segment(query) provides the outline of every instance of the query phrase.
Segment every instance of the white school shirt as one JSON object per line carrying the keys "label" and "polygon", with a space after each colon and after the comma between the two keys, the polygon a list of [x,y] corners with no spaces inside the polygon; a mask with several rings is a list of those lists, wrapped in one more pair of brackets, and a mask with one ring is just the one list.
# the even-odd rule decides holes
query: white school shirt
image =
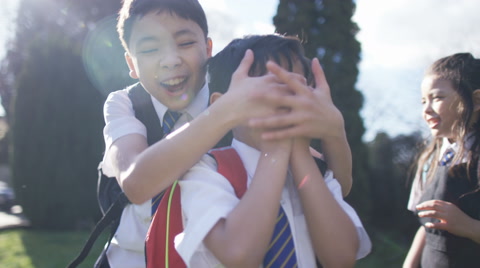
{"label": "white school shirt", "polygon": [[[179,181],[184,223],[184,231],[175,237],[175,247],[187,266],[198,268],[223,267],[216,257],[206,248],[203,241],[209,231],[220,219],[225,218],[240,201],[235,194],[232,186],[227,179],[217,172],[216,161],[211,157],[206,155]],[[291,226],[297,256],[298,266],[307,268],[316,267],[315,256],[309,235],[299,196],[290,175],[282,192],[281,203]],[[325,174],[325,182],[339,204],[350,217],[357,229],[360,245],[356,258],[363,258],[371,251],[371,243],[367,233],[353,208],[343,200],[340,184],[333,178],[331,170]],[[251,183],[260,155],[259,151],[239,141],[234,139],[232,145],[238,153],[244,164],[248,177],[247,186]]]}
{"label": "white school shirt", "polygon": [[[118,229],[107,252],[108,259],[109,263],[112,268],[146,268],[144,251],[146,234],[148,230],[151,220],[151,200],[140,205],[132,204],[127,205],[123,211]],[[106,124],[103,132],[106,146],[106,150],[102,166],[103,172],[108,176],[114,177],[111,160],[107,156],[107,152],[111,145],[119,138],[131,134],[140,134],[146,137],[146,128],[135,116],[131,101],[129,97],[126,89],[110,93],[104,105],[104,117]],[[175,124],[174,129],[177,129],[197,116],[207,108],[208,103],[209,91],[206,83],[195,98],[185,110]],[[151,96],[153,105],[161,123],[164,115],[168,108]]]}

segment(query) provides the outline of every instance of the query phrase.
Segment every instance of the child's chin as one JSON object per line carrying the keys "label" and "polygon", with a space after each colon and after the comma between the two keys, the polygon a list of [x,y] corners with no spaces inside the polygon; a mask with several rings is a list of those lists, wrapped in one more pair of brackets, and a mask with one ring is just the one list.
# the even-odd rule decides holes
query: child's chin
{"label": "child's chin", "polygon": [[186,94],[184,94],[180,96],[174,98],[169,101],[169,105],[167,105],[169,109],[174,110],[176,111],[185,109],[190,103],[193,100]]}

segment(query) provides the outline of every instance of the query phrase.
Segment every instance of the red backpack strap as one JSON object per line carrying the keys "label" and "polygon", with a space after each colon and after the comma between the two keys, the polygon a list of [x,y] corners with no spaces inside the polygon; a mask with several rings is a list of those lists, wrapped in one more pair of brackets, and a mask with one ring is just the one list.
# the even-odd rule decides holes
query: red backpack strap
{"label": "red backpack strap", "polygon": [[[175,249],[174,244],[174,240],[175,236],[183,231],[182,212],[180,194],[180,188],[177,181],[167,189],[154,215],[146,237],[146,249],[145,251],[147,268],[185,268],[185,264]],[[216,159],[218,168],[217,171],[225,177],[232,185],[238,198],[241,198],[247,189],[247,174],[242,161],[235,149],[231,147],[225,147],[223,148],[211,150],[210,154]]]}
{"label": "red backpack strap", "polygon": [[174,244],[174,240],[175,236],[183,231],[182,214],[180,195],[180,188],[177,180],[175,183],[167,189],[154,215],[146,237],[146,242],[145,251],[147,268],[182,268],[187,267],[175,249]]}
{"label": "red backpack strap", "polygon": [[222,147],[224,148],[214,149],[209,152],[215,159],[217,163],[217,171],[225,177],[230,182],[234,189],[237,197],[240,198],[243,196],[247,189],[247,174],[242,161],[240,157],[234,148],[230,147]]}

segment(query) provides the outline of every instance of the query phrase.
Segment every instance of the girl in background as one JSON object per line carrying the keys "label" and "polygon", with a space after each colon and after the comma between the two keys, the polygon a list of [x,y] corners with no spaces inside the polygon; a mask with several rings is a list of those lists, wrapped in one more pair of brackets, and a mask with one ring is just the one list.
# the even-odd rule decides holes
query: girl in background
{"label": "girl in background", "polygon": [[480,168],[479,164],[480,148],[480,59],[475,59],[470,53],[458,53],[438,60],[427,70],[421,85],[423,112],[423,117],[430,129],[432,138],[419,157],[416,175],[409,202],[409,209],[417,213],[422,225],[417,232],[405,261],[403,267],[441,268],[446,267],[480,267],[480,195],[479,180]]}

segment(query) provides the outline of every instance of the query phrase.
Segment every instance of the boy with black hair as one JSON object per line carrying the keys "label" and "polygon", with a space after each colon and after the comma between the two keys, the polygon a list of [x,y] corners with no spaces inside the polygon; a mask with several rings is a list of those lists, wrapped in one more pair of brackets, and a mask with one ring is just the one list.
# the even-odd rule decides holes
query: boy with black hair
{"label": "boy with black hair", "polygon": [[[265,130],[239,124],[233,130],[234,139],[232,145],[240,157],[247,174],[247,189],[243,197],[238,197],[230,181],[217,172],[217,162],[207,154],[179,181],[185,231],[175,238],[176,248],[188,267],[316,267],[317,260],[325,267],[354,267],[355,259],[365,257],[370,250],[371,244],[367,234],[354,210],[343,199],[340,185],[329,170],[323,175],[317,166],[309,148],[310,138],[303,136],[273,140],[266,140],[261,137]],[[304,57],[302,46],[297,39],[274,35],[261,36],[251,36],[233,41],[209,61],[208,70],[211,103],[221,101],[224,97],[234,71],[240,63],[245,52],[255,54],[255,60],[248,71],[251,76],[263,75],[269,71],[287,85],[290,95],[282,96],[287,99],[321,90],[326,98],[330,92],[322,70],[317,59],[312,60],[312,68],[315,81],[315,89],[305,83],[310,75],[309,61]],[[342,118],[337,118],[322,127],[328,128],[337,124],[333,122]],[[329,109],[336,114],[336,108],[331,104]]]}
{"label": "boy with black hair", "polygon": [[[117,231],[107,252],[108,260],[112,267],[144,267],[144,240],[151,218],[153,198],[164,190],[191,167],[231,129],[240,124],[246,124],[250,118],[260,117],[254,124],[266,124],[281,127],[290,126],[290,133],[285,131],[268,133],[266,138],[276,138],[300,133],[316,138],[323,138],[318,122],[324,117],[317,117],[319,111],[312,109],[307,110],[300,102],[290,100],[285,105],[281,98],[286,87],[272,74],[259,77],[249,77],[247,71],[254,57],[248,54],[243,60],[231,83],[231,88],[222,100],[207,109],[209,91],[205,82],[206,62],[212,52],[212,42],[208,36],[208,27],[204,12],[197,0],[125,0],[121,9],[117,28],[123,45],[126,51],[125,56],[132,78],[139,79],[139,83],[129,88],[111,93],[105,103],[104,110],[105,123],[104,136],[106,148],[102,169],[106,175],[117,178],[119,184],[132,204],[125,206]],[[158,116],[158,123],[164,127],[164,135],[178,128],[177,134],[148,146],[146,128],[135,116],[128,93],[132,89],[148,94],[151,102]],[[347,194],[351,185],[351,154],[342,128],[335,140],[339,148],[331,154],[325,153],[328,162],[334,165],[341,159],[345,165],[338,169],[332,168],[345,184],[344,190]],[[276,114],[276,106],[291,106],[290,118]],[[315,119],[305,121],[305,116]],[[294,116],[304,114],[299,118]]]}
{"label": "boy with black hair", "polygon": [[[208,36],[208,24],[203,10],[197,0],[125,0],[119,14],[117,28],[122,43],[126,51],[125,56],[132,78],[139,79],[139,83],[130,88],[111,93],[105,103],[104,112],[106,125],[104,131],[106,151],[102,166],[105,174],[116,178],[132,203],[124,208],[119,226],[107,252],[108,261],[111,267],[145,267],[144,246],[145,235],[151,219],[152,201],[145,199],[139,200],[138,194],[130,192],[129,180],[124,180],[123,174],[148,146],[146,127],[135,116],[128,90],[139,90],[149,95],[158,118],[158,123],[164,126],[169,123],[173,127],[187,122],[206,109],[209,91],[205,83],[205,64],[212,52],[212,42]],[[165,116],[172,119],[172,112],[182,112],[173,116],[173,122],[160,123]],[[153,195],[160,193],[168,184],[155,190]],[[169,131],[164,128],[165,135]]]}
{"label": "boy with black hair", "polygon": [[[150,199],[161,192],[190,167],[234,125],[245,117],[224,117],[225,113],[220,114],[212,111],[209,116],[205,115],[184,134],[170,141],[166,140],[159,146],[159,142],[148,148],[146,128],[135,116],[128,91],[136,90],[149,95],[153,106],[162,126],[170,125],[175,129],[191,120],[207,108],[209,91],[205,82],[206,62],[211,55],[212,42],[208,36],[208,24],[203,10],[197,0],[125,0],[119,14],[118,31],[123,45],[126,51],[125,56],[132,78],[139,79],[139,83],[129,88],[111,93],[105,102],[104,111],[106,125],[104,129],[106,148],[102,169],[106,175],[116,178],[132,204],[127,205],[123,211],[119,226],[107,252],[108,261],[112,267],[144,267],[144,239],[151,219],[152,203]],[[279,85],[270,78],[242,80],[244,85],[254,85],[264,88],[274,94]],[[251,110],[248,103],[231,108]],[[269,105],[263,105],[264,114],[272,113]],[[164,135],[173,129],[164,129]]]}

